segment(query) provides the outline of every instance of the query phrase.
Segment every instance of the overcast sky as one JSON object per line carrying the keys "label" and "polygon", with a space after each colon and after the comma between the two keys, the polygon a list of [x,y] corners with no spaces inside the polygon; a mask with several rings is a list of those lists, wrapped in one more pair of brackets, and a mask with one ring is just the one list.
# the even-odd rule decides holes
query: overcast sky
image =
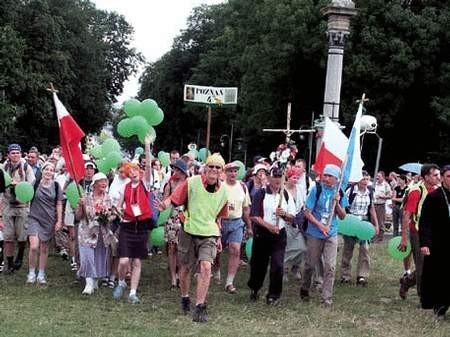
{"label": "overcast sky", "polygon": [[[133,45],[138,51],[142,53],[148,62],[152,62],[157,60],[165,53],[170,50],[174,38],[180,34],[180,30],[186,28],[187,19],[193,8],[203,4],[215,4],[225,2],[224,0],[163,0],[159,1],[153,0],[91,0],[96,4],[97,8],[117,12],[125,16],[126,20],[134,27],[135,31]],[[124,92],[119,99],[120,102],[137,95],[139,74],[125,84]]]}

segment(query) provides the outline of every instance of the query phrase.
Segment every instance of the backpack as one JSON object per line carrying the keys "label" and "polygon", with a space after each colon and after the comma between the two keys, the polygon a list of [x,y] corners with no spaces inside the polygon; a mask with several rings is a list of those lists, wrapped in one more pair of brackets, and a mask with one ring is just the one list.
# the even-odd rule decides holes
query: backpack
{"label": "backpack", "polygon": [[[55,198],[54,202],[56,207],[58,200],[60,191],[58,182],[54,181]],[[40,183],[40,178],[38,181],[37,179],[33,185],[34,193],[32,200],[30,201],[30,205],[32,204],[36,196],[36,193]]]}
{"label": "backpack", "polygon": [[[348,191],[349,191],[348,203],[349,205],[347,209],[347,211],[349,210],[355,198],[357,193],[356,188],[357,188],[357,184],[355,184],[350,186],[345,190]],[[367,187],[369,190],[369,197],[370,201],[369,206],[367,210],[367,216],[371,215],[370,214],[370,206],[373,202],[373,197],[374,191],[372,187],[368,186]]]}
{"label": "backpack", "polygon": [[[304,209],[306,208],[302,208],[298,214],[294,217],[293,226],[298,228],[302,233],[305,233],[307,229],[308,225],[308,221],[305,215],[304,214]],[[322,186],[319,182],[316,185],[316,192],[315,201],[313,209],[313,211],[320,197],[322,190]],[[342,190],[343,189],[339,189],[339,193],[341,197],[342,198],[344,194]]]}

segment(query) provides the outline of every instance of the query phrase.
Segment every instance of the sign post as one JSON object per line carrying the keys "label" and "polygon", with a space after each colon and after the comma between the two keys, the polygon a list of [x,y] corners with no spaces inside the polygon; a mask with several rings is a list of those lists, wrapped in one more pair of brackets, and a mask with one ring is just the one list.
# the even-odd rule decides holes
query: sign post
{"label": "sign post", "polygon": [[211,87],[185,84],[184,89],[184,101],[187,103],[204,106],[207,106],[208,111],[207,120],[206,143],[206,150],[208,151],[210,147],[211,119],[212,117],[212,106],[225,107],[237,105],[237,100],[238,88],[234,87]]}

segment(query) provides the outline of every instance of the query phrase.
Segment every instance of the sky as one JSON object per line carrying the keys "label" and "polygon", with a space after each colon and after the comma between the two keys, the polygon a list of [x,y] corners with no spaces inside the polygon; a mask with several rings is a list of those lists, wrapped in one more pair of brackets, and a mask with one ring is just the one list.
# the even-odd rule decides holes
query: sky
{"label": "sky", "polygon": [[[203,4],[216,4],[226,2],[223,0],[164,0],[160,1],[152,0],[91,0],[95,3],[97,8],[109,11],[114,11],[125,16],[127,22],[133,26],[135,31],[132,46],[142,53],[147,62],[154,62],[170,50],[174,38],[180,34],[180,31],[186,28],[187,19],[191,13],[192,9]],[[139,89],[138,79],[143,69],[143,67],[138,74],[125,83],[123,94],[118,98],[119,104],[127,99],[136,95]]]}

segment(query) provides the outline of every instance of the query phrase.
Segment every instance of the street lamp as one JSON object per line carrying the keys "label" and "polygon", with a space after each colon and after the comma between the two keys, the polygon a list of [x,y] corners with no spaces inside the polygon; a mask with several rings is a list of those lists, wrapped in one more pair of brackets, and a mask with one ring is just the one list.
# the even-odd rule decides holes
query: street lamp
{"label": "street lamp", "polygon": [[[378,134],[377,131],[377,127],[378,125],[377,120],[374,116],[368,115],[363,115],[361,118],[361,127],[360,125],[361,133],[361,137],[363,138],[366,133],[369,134],[375,134],[378,139],[378,146],[376,160],[374,174],[374,178],[378,172],[383,140]],[[362,147],[363,141],[361,141],[361,147]],[[362,148],[361,149],[362,152]]]}

